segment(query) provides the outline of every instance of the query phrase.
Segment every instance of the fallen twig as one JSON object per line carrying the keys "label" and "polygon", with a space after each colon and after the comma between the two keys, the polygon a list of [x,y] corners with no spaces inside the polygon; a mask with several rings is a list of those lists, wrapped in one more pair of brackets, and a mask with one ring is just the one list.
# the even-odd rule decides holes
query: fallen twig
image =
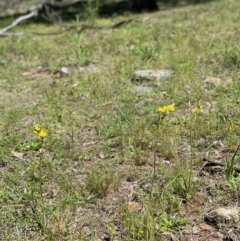
{"label": "fallen twig", "polygon": [[133,21],[133,19],[128,19],[130,20],[124,20],[117,23],[110,27],[112,28],[116,28],[123,27],[121,26],[129,23]]}
{"label": "fallen twig", "polygon": [[[4,35],[6,36],[7,35],[6,32],[11,29],[17,25],[21,22],[25,20],[33,17],[38,15],[38,10],[35,10],[33,11],[28,14],[22,16],[18,18],[10,25],[1,30],[0,31],[0,36],[4,36]],[[17,35],[16,32],[15,35]]]}
{"label": "fallen twig", "polygon": [[[225,166],[228,164],[219,162],[215,161],[212,161],[205,158],[203,158],[204,163],[200,169],[197,174],[197,176],[199,176],[203,169],[207,166],[216,166],[227,167]],[[240,149],[240,145],[239,145],[232,158],[233,159],[235,158],[237,153]],[[234,167],[234,170],[239,173],[240,173],[240,167]]]}
{"label": "fallen twig", "polygon": [[[82,31],[88,29],[93,29],[97,30],[104,29],[113,29],[121,27],[124,25],[133,21],[137,21],[139,20],[135,20],[132,19],[128,20],[122,21],[116,24],[109,26],[94,26],[83,24],[81,26],[80,31]],[[36,35],[56,35],[61,34],[68,31],[75,30],[76,30],[77,32],[78,28],[77,26],[70,26],[62,30],[58,31],[50,32],[46,33],[34,32],[28,32],[28,33]]]}
{"label": "fallen twig", "polygon": [[[35,10],[29,13],[18,18],[10,25],[1,30],[0,31],[0,36],[20,36],[24,34],[25,33],[6,33],[6,32],[14,27],[24,20],[29,19],[33,17],[38,15],[39,11],[39,9],[35,9]],[[94,26],[83,24],[81,26],[80,31],[82,31],[88,29],[113,29],[121,27],[126,24],[131,23],[129,22],[135,21],[140,22],[140,21],[132,19],[128,19],[130,20],[124,20],[117,23],[113,25],[109,26]],[[72,30],[76,30],[78,29],[77,26],[70,26],[58,31],[50,32],[46,33],[34,32],[27,32],[28,35],[28,33],[36,35],[56,35],[61,34],[68,31]],[[49,9],[44,6],[47,13],[48,13]]]}
{"label": "fallen twig", "polygon": [[[203,159],[204,163],[200,169],[197,174],[198,177],[202,171],[205,167],[214,166],[218,166],[225,167],[226,165],[227,164],[223,163],[220,162],[207,160],[206,158]],[[239,173],[240,173],[240,169],[239,167],[235,167],[234,170]]]}

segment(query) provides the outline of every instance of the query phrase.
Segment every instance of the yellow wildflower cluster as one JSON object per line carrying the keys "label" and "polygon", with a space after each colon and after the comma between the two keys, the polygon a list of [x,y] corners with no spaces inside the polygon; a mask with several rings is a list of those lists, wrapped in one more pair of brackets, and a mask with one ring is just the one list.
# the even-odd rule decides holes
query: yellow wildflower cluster
{"label": "yellow wildflower cluster", "polygon": [[34,134],[38,135],[40,138],[45,138],[47,135],[48,134],[46,130],[44,129],[43,129],[37,125],[35,125],[33,130]]}
{"label": "yellow wildflower cluster", "polygon": [[170,104],[172,105],[169,105],[161,107],[158,108],[157,111],[159,114],[167,115],[169,113],[174,111],[175,109],[175,108],[174,104]]}
{"label": "yellow wildflower cluster", "polygon": [[198,114],[201,110],[202,108],[202,106],[200,102],[198,102],[198,103],[192,110],[193,115],[194,114]]}
{"label": "yellow wildflower cluster", "polygon": [[109,232],[111,236],[115,236],[117,234],[115,230],[112,226],[108,225],[110,226],[107,227]]}

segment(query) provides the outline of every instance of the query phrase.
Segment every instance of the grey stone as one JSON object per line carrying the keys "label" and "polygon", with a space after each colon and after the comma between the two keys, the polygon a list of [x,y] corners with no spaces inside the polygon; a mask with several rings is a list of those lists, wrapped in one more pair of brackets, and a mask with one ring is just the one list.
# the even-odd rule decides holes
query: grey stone
{"label": "grey stone", "polygon": [[169,78],[172,76],[173,72],[172,70],[138,70],[134,72],[133,80],[138,81],[142,81],[146,80],[148,81],[157,80],[157,81]]}
{"label": "grey stone", "polygon": [[152,91],[152,87],[144,86],[135,86],[133,89],[134,93],[142,95],[142,94],[146,94],[151,92]]}
{"label": "grey stone", "polygon": [[8,64],[7,63],[7,61],[5,60],[0,60],[0,65]]}
{"label": "grey stone", "polygon": [[90,74],[95,73],[93,72],[97,71],[98,68],[95,64],[91,63],[89,65],[82,67],[81,66],[79,70],[82,72],[84,72]]}
{"label": "grey stone", "polygon": [[94,64],[89,64],[89,65],[85,67],[87,68],[85,68],[88,73],[92,73],[96,71],[97,70],[97,66]]}
{"label": "grey stone", "polygon": [[61,67],[60,71],[65,74],[68,74],[68,68],[65,67]]}
{"label": "grey stone", "polygon": [[218,227],[233,227],[238,224],[239,220],[239,209],[236,207],[220,207],[206,214],[204,218],[207,221],[214,224]]}

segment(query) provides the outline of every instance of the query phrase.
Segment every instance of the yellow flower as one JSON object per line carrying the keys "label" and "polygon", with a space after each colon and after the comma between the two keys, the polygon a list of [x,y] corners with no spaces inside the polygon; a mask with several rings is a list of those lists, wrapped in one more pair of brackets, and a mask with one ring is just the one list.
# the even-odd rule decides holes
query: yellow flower
{"label": "yellow flower", "polygon": [[39,126],[35,125],[34,128],[33,132],[36,134],[38,134],[41,130],[41,128]]}
{"label": "yellow flower", "polygon": [[202,106],[200,102],[198,102],[198,103],[192,110],[193,115],[194,114],[198,114],[202,108]]}
{"label": "yellow flower", "polygon": [[170,104],[172,105],[169,105],[161,107],[158,108],[157,111],[159,114],[164,114],[165,115],[169,113],[174,111],[175,109],[175,108],[174,104]]}
{"label": "yellow flower", "polygon": [[47,131],[43,129],[41,129],[41,130],[38,134],[39,137],[43,138],[47,136]]}
{"label": "yellow flower", "polygon": [[34,128],[33,132],[35,132],[33,133],[37,135],[41,138],[45,138],[47,135],[48,134],[46,130],[41,128],[37,125],[35,125]]}

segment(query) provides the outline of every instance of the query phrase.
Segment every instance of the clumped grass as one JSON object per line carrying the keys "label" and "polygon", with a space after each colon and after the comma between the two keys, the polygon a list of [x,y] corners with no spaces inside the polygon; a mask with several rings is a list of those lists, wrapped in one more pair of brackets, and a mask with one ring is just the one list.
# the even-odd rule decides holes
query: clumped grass
{"label": "clumped grass", "polygon": [[121,178],[119,174],[115,171],[112,171],[105,168],[101,168],[97,167],[99,168],[94,168],[89,171],[87,175],[86,184],[86,188],[93,194],[100,197],[106,196],[107,194],[118,190],[118,186],[119,187],[121,182]]}
{"label": "clumped grass", "polygon": [[[0,240],[95,240],[99,239],[114,240],[166,240],[166,230],[179,238],[184,230],[203,222],[202,215],[210,207],[224,205],[235,205],[239,197],[239,179],[236,171],[239,161],[240,112],[239,107],[239,28],[238,18],[239,0],[227,1],[214,1],[199,5],[168,9],[151,14],[129,15],[136,20],[117,28],[81,29],[83,22],[79,18],[73,23],[77,30],[55,35],[34,35],[29,32],[49,32],[57,30],[57,26],[32,23],[16,27],[16,31],[26,32],[23,36],[0,38],[1,57],[0,62],[0,173]],[[172,71],[171,77],[160,81],[132,80],[134,71],[141,69],[167,69]],[[95,10],[89,5],[87,11],[89,24],[96,26],[107,26],[130,17],[116,16],[113,20],[97,18]],[[203,157],[212,160],[218,160],[227,165],[216,170],[204,168],[200,174]],[[141,95],[134,92],[134,86],[152,87],[151,92]],[[65,66],[69,72],[61,78],[54,78],[53,73]],[[198,220],[193,225],[189,220]]]}

